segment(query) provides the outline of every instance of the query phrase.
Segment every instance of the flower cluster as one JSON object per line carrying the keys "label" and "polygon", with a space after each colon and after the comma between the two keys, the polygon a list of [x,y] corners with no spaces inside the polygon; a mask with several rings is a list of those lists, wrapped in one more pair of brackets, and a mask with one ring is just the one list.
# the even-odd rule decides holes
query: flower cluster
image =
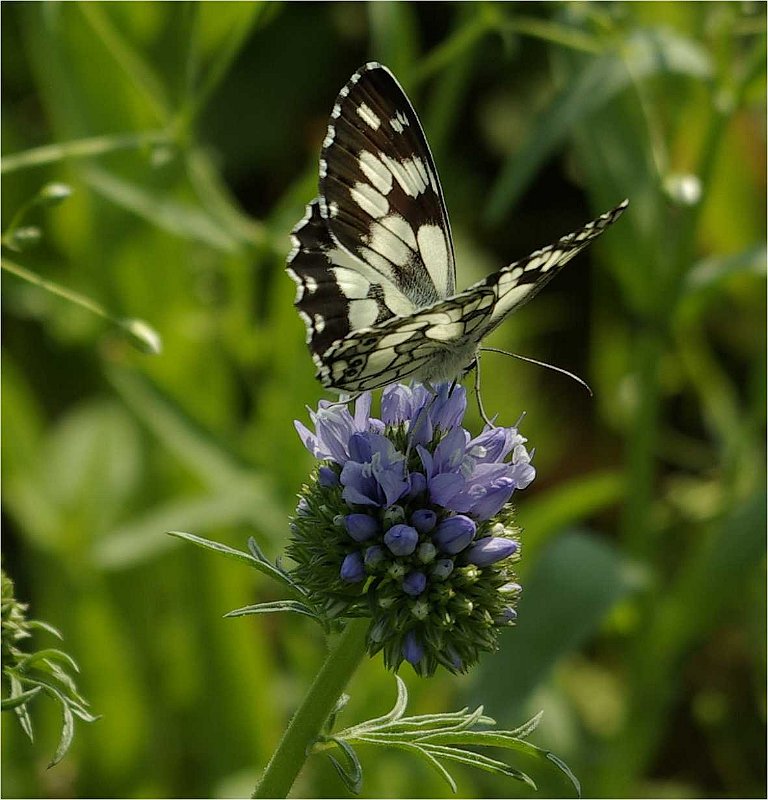
{"label": "flower cluster", "polygon": [[383,651],[386,665],[395,670],[405,658],[419,674],[430,675],[440,664],[453,672],[464,671],[476,662],[481,651],[495,650],[499,628],[515,622],[514,605],[520,590],[511,567],[520,554],[510,501],[515,490],[527,487],[536,475],[518,429],[489,426],[475,439],[461,425],[466,408],[466,392],[460,385],[442,384],[433,390],[419,384],[389,386],[382,394],[380,419],[371,416],[371,393],[358,397],[353,415],[345,404],[322,402],[316,413],[310,411],[314,433],[298,421],[295,426],[305,446],[320,462],[299,496],[288,553],[296,563],[294,575],[327,619],[370,615],[369,653]]}

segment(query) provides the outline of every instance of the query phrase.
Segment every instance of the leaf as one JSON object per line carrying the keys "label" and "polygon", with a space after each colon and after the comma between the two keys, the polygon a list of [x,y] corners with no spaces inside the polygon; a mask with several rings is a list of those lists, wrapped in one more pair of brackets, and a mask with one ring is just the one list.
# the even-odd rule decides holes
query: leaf
{"label": "leaf", "polygon": [[[206,539],[190,533],[175,531],[167,531],[168,535],[181,539],[224,556],[246,564],[276,580],[282,584],[289,587],[293,592],[299,592],[294,583],[281,571],[265,560],[258,560],[250,554],[235,549],[221,543]],[[231,615],[235,612],[231,612],[227,616]]]}
{"label": "leaf", "polygon": [[534,731],[538,726],[543,715],[543,711],[540,711],[525,723],[509,732],[509,735],[516,738],[524,739]]}
{"label": "leaf", "polygon": [[[59,742],[53,757],[48,765],[49,769],[59,763],[64,756],[71,745],[74,734],[74,719],[72,711],[69,706],[63,698],[59,696],[61,702],[62,722],[62,728]],[[53,691],[49,686],[48,691]]]}
{"label": "leaf", "polygon": [[55,660],[62,661],[72,668],[74,671],[79,672],[79,668],[73,658],[66,653],[58,649],[49,648],[32,653],[19,660],[16,666],[18,670],[22,671],[32,666],[41,660]]}
{"label": "leaf", "polygon": [[492,773],[504,775],[524,783],[536,790],[537,786],[533,780],[525,773],[509,766],[505,763],[481,754],[457,748],[437,745],[421,745],[423,749],[438,758],[453,761],[484,770]]}
{"label": "leaf", "polygon": [[445,766],[440,763],[437,758],[423,748],[417,745],[405,742],[400,742],[392,745],[394,748],[403,750],[412,754],[423,760],[426,763],[444,779],[451,789],[454,794],[457,792],[457,786],[455,780]]}
{"label": "leaf", "polygon": [[346,758],[351,768],[351,773],[335,758],[328,753],[328,757],[351,793],[359,794],[362,787],[362,767],[355,751],[348,743],[341,739],[334,737],[329,737],[329,741],[333,741],[339,748]]}
{"label": "leaf", "polygon": [[[34,741],[34,734],[31,720],[26,703],[13,709],[23,730],[31,741]],[[17,697],[24,693],[23,687],[19,678],[8,670],[4,672],[9,678],[11,685],[11,697]]]}
{"label": "leaf", "polygon": [[317,621],[321,621],[318,615],[309,607],[301,602],[288,600],[281,600],[279,601],[267,602],[245,606],[231,611],[224,615],[226,618],[246,616],[248,615],[278,612],[291,612],[296,613],[310,617]]}
{"label": "leaf", "polygon": [[569,779],[580,796],[581,792],[580,783],[567,765],[558,757],[549,751],[514,736],[512,732],[500,731],[469,731],[461,733],[437,733],[426,736],[418,741],[432,745],[453,745],[457,744],[486,747],[497,747],[511,750],[553,763]]}
{"label": "leaf", "polygon": [[31,689],[14,694],[12,689],[12,694],[7,698],[2,700],[0,706],[3,711],[17,708],[20,706],[25,704],[41,691],[42,687],[36,686]]}

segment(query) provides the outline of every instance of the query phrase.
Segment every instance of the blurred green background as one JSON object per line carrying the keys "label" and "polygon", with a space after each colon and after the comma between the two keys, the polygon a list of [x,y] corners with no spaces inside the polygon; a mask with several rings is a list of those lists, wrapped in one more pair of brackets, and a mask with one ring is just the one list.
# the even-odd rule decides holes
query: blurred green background
{"label": "blurred green background", "polygon": [[[478,702],[507,728],[542,708],[545,717],[533,740],[564,757],[592,797],[765,797],[765,3],[316,3],[3,3],[3,229],[46,182],[65,182],[74,194],[55,208],[34,207],[23,221],[42,230],[40,243],[4,257],[103,305],[117,318],[141,318],[163,337],[161,355],[142,354],[119,327],[5,271],[3,275],[3,560],[31,614],[58,626],[81,669],[78,685],[102,719],[77,728],[73,748],[58,768],[46,771],[61,725],[55,704],[37,697],[31,708],[38,736],[31,745],[10,714],[3,714],[2,796],[226,797],[247,794],[325,654],[315,625],[299,617],[221,619],[232,607],[279,598],[264,576],[163,535],[167,529],[183,529],[242,548],[252,533],[272,557],[283,549],[296,492],[312,464],[291,426],[321,397],[284,267],[292,227],[315,192],[319,147],[336,93],[360,63],[375,58],[391,67],[413,99],[432,145],[453,223],[461,287],[579,226],[628,196],[632,205],[613,229],[493,336],[493,344],[576,371],[592,385],[595,398],[559,375],[499,356],[485,356],[484,402],[508,426],[525,410],[523,430],[536,450],[538,480],[516,500],[524,533],[520,625],[502,635],[502,650],[469,676],[422,680],[404,670],[416,712],[439,712]],[[443,797],[447,787],[405,754],[362,753],[366,796]],[[395,684],[376,658],[354,677],[345,725],[388,709]],[[457,774],[464,797],[533,796],[516,784],[469,770]],[[344,796],[328,761],[316,758],[293,789],[298,796]],[[540,782],[541,796],[573,796],[560,776],[517,761]],[[470,402],[469,427],[481,429],[476,407]]]}

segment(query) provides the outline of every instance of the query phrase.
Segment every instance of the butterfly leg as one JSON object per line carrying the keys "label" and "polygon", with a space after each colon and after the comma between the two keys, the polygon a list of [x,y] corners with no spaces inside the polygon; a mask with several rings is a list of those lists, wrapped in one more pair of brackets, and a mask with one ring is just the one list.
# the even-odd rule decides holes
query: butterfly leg
{"label": "butterfly leg", "polygon": [[475,372],[474,386],[479,413],[486,424],[491,427],[494,427],[494,423],[489,419],[486,413],[482,402],[481,391],[480,360],[480,354],[478,353],[475,358],[473,364],[468,368],[470,369],[474,368]]}

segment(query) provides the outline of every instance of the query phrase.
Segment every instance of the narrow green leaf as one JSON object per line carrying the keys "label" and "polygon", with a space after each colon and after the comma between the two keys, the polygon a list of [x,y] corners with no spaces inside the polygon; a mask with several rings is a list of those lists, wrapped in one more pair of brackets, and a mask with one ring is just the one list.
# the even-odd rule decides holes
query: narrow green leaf
{"label": "narrow green leaf", "polygon": [[215,552],[238,561],[245,563],[298,593],[298,590],[292,580],[266,560],[260,561],[254,558],[250,554],[235,549],[223,544],[216,542],[188,533],[177,531],[167,531],[168,535],[190,542],[198,546]]}
{"label": "narrow green leaf", "polygon": [[190,533],[178,531],[166,531],[168,535],[190,542],[200,547],[211,550],[225,556],[244,563],[254,567],[263,563],[256,560],[249,554],[220,543]]}
{"label": "narrow green leaf", "polygon": [[404,742],[394,743],[391,746],[409,753],[421,759],[433,769],[448,785],[454,794],[457,792],[457,785],[453,777],[444,765],[439,762],[437,758],[423,748],[413,744]]}
{"label": "narrow green leaf", "polygon": [[0,707],[3,711],[13,709],[26,703],[41,691],[41,687],[37,686],[17,694],[11,694],[11,696],[1,701]]}
{"label": "narrow green leaf", "polygon": [[431,745],[467,745],[483,747],[496,747],[516,751],[535,758],[553,763],[570,780],[580,797],[581,791],[580,783],[567,765],[558,757],[549,751],[514,736],[511,731],[468,731],[459,733],[438,733],[425,736],[418,741]]}
{"label": "narrow green leaf", "polygon": [[231,611],[224,615],[226,618],[268,613],[281,612],[292,612],[311,617],[316,620],[319,620],[318,615],[310,608],[304,604],[297,601],[285,600],[248,605]]}
{"label": "narrow green leaf", "polygon": [[172,142],[170,135],[163,131],[145,132],[100,136],[52,144],[26,150],[3,157],[0,163],[0,172],[7,173],[25,168],[40,166],[71,158],[82,158],[96,156],[126,149],[135,149],[145,146],[159,144],[168,144]]}
{"label": "narrow green leaf", "polygon": [[31,629],[42,630],[47,632],[59,639],[62,640],[63,636],[59,630],[45,621],[37,620],[28,620],[26,624]]}
{"label": "narrow green leaf", "polygon": [[529,735],[538,727],[543,715],[543,711],[540,711],[529,720],[518,727],[508,732],[511,737],[523,739]]}
{"label": "narrow green leaf", "polygon": [[49,660],[62,661],[72,668],[74,671],[79,672],[79,668],[73,658],[66,653],[60,650],[53,648],[48,648],[30,654],[19,660],[16,668],[22,671],[27,669],[42,660]]}
{"label": "narrow green leaf", "polygon": [[579,799],[582,795],[581,785],[579,780],[565,762],[560,758],[550,751],[544,751],[546,759],[553,763],[569,780],[575,788],[577,792]]}
{"label": "narrow green leaf", "polygon": [[59,763],[64,756],[71,745],[74,734],[74,717],[72,711],[63,698],[59,698],[61,702],[62,722],[62,728],[59,742],[53,757],[48,765],[49,769]]}
{"label": "narrow green leaf", "polygon": [[452,747],[445,747],[438,745],[420,745],[426,751],[438,758],[454,761],[486,771],[507,776],[526,784],[536,791],[536,783],[525,773],[497,760],[481,754]]}
{"label": "narrow green leaf", "polygon": [[[14,709],[22,729],[31,741],[34,741],[34,733],[30,715],[28,711],[27,704],[22,704]],[[9,678],[11,685],[11,696],[18,696],[25,692],[20,678],[8,670],[3,671]],[[43,687],[33,687],[37,689]]]}
{"label": "narrow green leaf", "polygon": [[[437,731],[452,729],[459,730],[464,727],[468,716],[468,707],[459,712],[442,714],[424,715],[414,716],[402,719],[386,727],[387,732],[398,731],[421,731],[434,725]],[[482,715],[473,720],[475,724],[491,726],[496,724],[495,719]]]}
{"label": "narrow green leaf", "polygon": [[329,740],[334,742],[343,753],[349,765],[351,772],[346,769],[336,758],[329,754],[328,757],[336,769],[345,784],[350,791],[355,794],[359,794],[362,787],[362,778],[363,776],[362,767],[355,751],[345,740],[334,737],[329,737]]}
{"label": "narrow green leaf", "polygon": [[397,675],[395,675],[397,686],[397,694],[395,703],[389,713],[378,718],[373,719],[366,723],[372,727],[377,727],[384,726],[401,718],[407,707],[408,701],[408,696],[407,687],[404,681]]}
{"label": "narrow green leaf", "polygon": [[3,269],[20,278],[46,291],[81,307],[113,324],[128,337],[129,341],[144,353],[157,354],[161,348],[160,337],[147,323],[137,319],[121,319],[109,312],[103,305],[84,295],[42,277],[5,257],[0,263]]}

